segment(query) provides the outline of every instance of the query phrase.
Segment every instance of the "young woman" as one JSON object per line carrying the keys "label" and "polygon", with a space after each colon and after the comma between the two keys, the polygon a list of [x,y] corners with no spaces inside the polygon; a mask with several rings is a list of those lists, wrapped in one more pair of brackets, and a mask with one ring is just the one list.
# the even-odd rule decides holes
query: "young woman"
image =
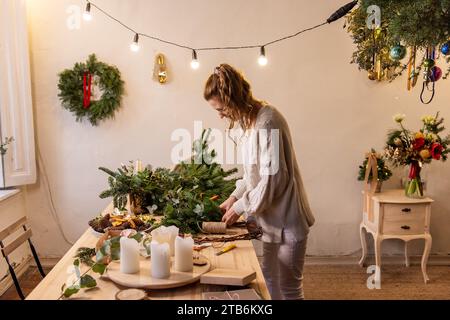
{"label": "young woman", "polygon": [[242,215],[255,216],[263,231],[263,256],[262,269],[272,299],[303,299],[302,275],[309,229],[314,223],[314,218],[310,209],[298,166],[288,125],[282,115],[273,107],[253,97],[250,84],[241,73],[229,65],[221,64],[207,80],[203,97],[219,114],[220,118],[227,118],[230,122],[230,130],[237,124],[243,132],[240,142],[244,156],[244,172],[243,179],[237,181],[235,191],[221,206],[223,213],[223,221],[230,225],[236,222]]}

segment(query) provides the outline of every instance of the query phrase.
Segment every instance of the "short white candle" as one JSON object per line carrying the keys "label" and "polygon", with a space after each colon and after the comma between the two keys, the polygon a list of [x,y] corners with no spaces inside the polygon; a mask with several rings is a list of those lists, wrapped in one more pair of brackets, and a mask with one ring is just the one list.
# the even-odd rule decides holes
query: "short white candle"
{"label": "short white candle", "polygon": [[194,242],[191,237],[185,238],[177,237],[175,241],[175,270],[181,272],[189,272],[193,271],[193,248]]}
{"label": "short white candle", "polygon": [[133,239],[130,239],[126,237],[120,237],[120,272],[127,274],[134,274],[139,272],[140,268],[140,262],[139,245],[137,241]]}
{"label": "short white candle", "polygon": [[168,243],[163,243],[161,244],[156,241],[151,241],[151,275],[153,278],[162,279],[168,278],[170,275],[170,247]]}

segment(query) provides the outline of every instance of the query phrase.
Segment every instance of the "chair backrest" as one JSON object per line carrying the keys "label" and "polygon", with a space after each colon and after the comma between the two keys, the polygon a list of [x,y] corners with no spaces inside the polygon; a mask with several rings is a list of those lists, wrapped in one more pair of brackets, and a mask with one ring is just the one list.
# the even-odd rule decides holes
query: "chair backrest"
{"label": "chair backrest", "polygon": [[[0,232],[0,238],[1,250],[4,256],[6,257],[10,254],[25,242],[31,238],[32,234],[31,229],[26,230],[25,226],[27,222],[26,217],[23,217],[18,220]],[[19,229],[19,228],[23,228],[25,232],[18,237],[13,241],[8,244],[9,245],[4,246],[3,241],[9,236]]]}

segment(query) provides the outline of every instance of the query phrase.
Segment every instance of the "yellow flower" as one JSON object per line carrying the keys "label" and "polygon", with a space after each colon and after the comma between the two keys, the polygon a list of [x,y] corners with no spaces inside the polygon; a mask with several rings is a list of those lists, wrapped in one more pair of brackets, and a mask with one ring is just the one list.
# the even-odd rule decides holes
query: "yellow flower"
{"label": "yellow flower", "polygon": [[432,125],[435,124],[436,119],[434,118],[436,117],[429,115],[425,115],[427,116],[424,116],[420,119],[422,120],[424,124],[428,125]]}
{"label": "yellow flower", "polygon": [[429,150],[428,149],[424,149],[422,150],[421,150],[419,154],[420,154],[420,157],[424,160],[425,160],[431,157],[431,154]]}
{"label": "yellow flower", "polygon": [[417,132],[415,135],[415,139],[425,138],[422,132]]}
{"label": "yellow flower", "polygon": [[428,133],[426,136],[426,140],[433,142],[436,142],[437,140],[437,135],[432,133]]}

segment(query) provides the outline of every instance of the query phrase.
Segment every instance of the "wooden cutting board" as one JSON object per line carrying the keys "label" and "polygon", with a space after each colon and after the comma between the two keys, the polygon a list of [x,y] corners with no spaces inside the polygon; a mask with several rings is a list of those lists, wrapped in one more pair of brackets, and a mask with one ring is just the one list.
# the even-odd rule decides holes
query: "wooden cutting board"
{"label": "wooden cutting board", "polygon": [[256,272],[252,270],[223,269],[218,268],[211,271],[202,275],[200,279],[200,283],[205,284],[223,285],[238,286],[245,286],[252,282],[256,277]]}

